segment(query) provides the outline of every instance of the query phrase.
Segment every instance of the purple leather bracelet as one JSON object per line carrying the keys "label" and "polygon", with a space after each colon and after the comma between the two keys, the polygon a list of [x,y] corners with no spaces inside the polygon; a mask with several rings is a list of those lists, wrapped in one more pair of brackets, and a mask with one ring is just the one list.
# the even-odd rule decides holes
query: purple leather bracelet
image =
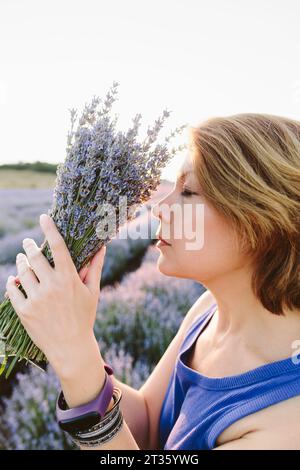
{"label": "purple leather bracelet", "polygon": [[114,373],[112,367],[105,363],[104,367],[106,371],[106,375],[105,382],[100,392],[96,398],[89,403],[69,409],[63,395],[62,390],[57,398],[56,407],[56,418],[61,428],[65,430],[70,430],[76,426],[76,417],[82,424],[82,421],[91,419],[94,421],[98,418],[102,419],[106,412],[113,395],[113,382],[110,376]]}

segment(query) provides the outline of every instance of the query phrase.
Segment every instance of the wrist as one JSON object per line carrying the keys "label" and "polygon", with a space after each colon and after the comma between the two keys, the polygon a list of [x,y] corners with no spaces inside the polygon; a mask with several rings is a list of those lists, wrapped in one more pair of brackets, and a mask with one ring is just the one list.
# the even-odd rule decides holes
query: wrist
{"label": "wrist", "polygon": [[105,373],[104,366],[102,367],[98,360],[97,363],[91,363],[76,375],[65,378],[60,378],[61,389],[62,389],[66,402],[69,408],[72,408],[86,404],[95,399],[103,388],[105,380]]}
{"label": "wrist", "polygon": [[[61,380],[61,387],[66,402],[69,408],[72,408],[84,405],[94,400],[99,394],[103,389],[105,381],[105,370],[104,373],[104,377],[100,379],[99,378],[101,374],[95,370],[91,370],[88,376],[82,376],[72,381]],[[107,408],[108,412],[114,405],[114,401],[113,397],[112,397]]]}
{"label": "wrist", "polygon": [[85,369],[104,367],[104,362],[101,355],[97,341],[93,333],[87,337],[81,337],[80,340],[70,347],[61,352],[59,358],[58,356],[50,361],[54,369],[56,374],[60,380],[65,382],[74,380],[83,373]]}
{"label": "wrist", "polygon": [[[74,418],[74,414],[79,412],[78,407],[81,407],[80,412],[85,413],[88,411],[99,411],[102,416],[116,406],[116,397],[118,400],[118,394],[117,396],[113,394],[113,383],[111,375],[113,374],[112,367],[104,363],[105,376],[104,380],[99,381],[99,375],[95,377],[93,374],[95,370],[92,370],[90,375],[87,378],[86,382],[83,382],[84,377],[81,377],[80,383],[76,378],[73,382],[61,380],[62,389],[59,395],[56,407],[58,419],[69,419]],[[67,411],[67,408],[71,408],[72,409]],[[117,393],[120,393],[119,388]]]}
{"label": "wrist", "polygon": [[[82,343],[80,348],[78,347],[80,351],[79,357],[73,357],[73,361],[66,361],[63,368],[61,364],[57,373],[66,402],[69,408],[73,408],[88,403],[97,397],[104,385],[106,374],[104,367],[105,363],[101,355],[97,341],[90,341],[86,343]],[[114,402],[112,399],[109,405],[109,410],[113,406]]]}

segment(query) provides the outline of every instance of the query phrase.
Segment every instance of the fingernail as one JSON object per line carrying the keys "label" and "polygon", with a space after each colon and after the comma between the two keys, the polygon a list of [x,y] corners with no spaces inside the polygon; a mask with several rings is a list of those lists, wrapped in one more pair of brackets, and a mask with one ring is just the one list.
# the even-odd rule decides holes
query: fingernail
{"label": "fingernail", "polygon": [[40,215],[40,220],[41,222],[45,221],[48,217],[48,215],[44,213]]}

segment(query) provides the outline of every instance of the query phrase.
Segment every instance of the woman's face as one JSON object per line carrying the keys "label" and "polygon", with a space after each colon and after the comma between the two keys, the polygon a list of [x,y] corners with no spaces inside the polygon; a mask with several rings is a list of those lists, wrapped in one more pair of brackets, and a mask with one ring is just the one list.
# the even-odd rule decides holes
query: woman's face
{"label": "woman's face", "polygon": [[194,174],[190,158],[187,156],[171,192],[151,208],[154,216],[160,219],[160,225],[157,231],[158,235],[171,244],[159,247],[160,255],[158,259],[158,268],[164,275],[193,279],[204,284],[218,277],[223,276],[236,269],[243,267],[246,261],[239,251],[238,243],[232,229],[223,216],[219,214],[203,195],[195,174]]}

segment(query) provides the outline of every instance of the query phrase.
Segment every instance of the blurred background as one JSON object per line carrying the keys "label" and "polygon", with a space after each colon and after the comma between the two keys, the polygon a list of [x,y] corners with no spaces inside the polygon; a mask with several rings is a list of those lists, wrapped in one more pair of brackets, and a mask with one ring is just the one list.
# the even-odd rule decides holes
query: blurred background
{"label": "blurred background", "polygon": [[[15,256],[22,248],[22,239],[30,237],[41,243],[43,238],[38,223],[38,215],[50,209],[57,165],[65,159],[67,133],[70,127],[70,107],[80,110],[95,95],[102,97],[115,80],[119,83],[118,98],[112,109],[119,115],[118,126],[121,130],[128,129],[135,114],[142,113],[141,140],[145,135],[147,126],[153,123],[165,108],[173,111],[161,133],[162,137],[181,124],[195,125],[212,116],[249,112],[262,112],[300,119],[300,32],[298,24],[300,5],[297,0],[197,0],[110,0],[0,0],[0,296],[4,293],[7,276],[15,273]],[[160,252],[153,245],[157,221],[152,221],[148,239],[115,239],[108,245],[101,283],[101,300],[98,307],[95,331],[105,361],[113,365],[117,379],[137,388],[145,382],[169,344],[188,310],[205,289],[197,282],[163,276],[155,266]],[[55,402],[59,388],[58,380],[50,366],[43,372],[29,364],[20,363],[9,379],[0,378],[0,449],[65,449],[76,448],[58,428],[55,417]],[[185,153],[181,151],[163,170],[161,184],[141,213],[139,223],[149,225],[151,205],[171,190]],[[173,143],[186,143],[187,131]]]}

